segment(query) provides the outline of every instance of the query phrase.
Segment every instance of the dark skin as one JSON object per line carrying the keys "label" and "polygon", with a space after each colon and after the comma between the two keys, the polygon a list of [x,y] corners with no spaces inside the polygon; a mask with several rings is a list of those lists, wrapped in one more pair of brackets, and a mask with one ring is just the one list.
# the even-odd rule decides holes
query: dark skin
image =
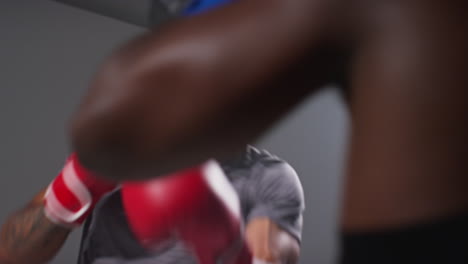
{"label": "dark skin", "polygon": [[[321,13],[333,7],[324,6],[315,11],[313,2],[301,0],[293,4],[277,1],[242,1],[198,17],[183,19],[155,33],[150,32],[136,39],[117,51],[103,66],[95,77],[90,89],[72,122],[72,141],[80,159],[85,165],[113,179],[146,178],[201,162],[208,157],[224,158],[257,137],[306,96],[310,91],[310,87],[320,87],[331,73],[332,60],[327,67],[323,68],[324,55],[336,52],[327,45],[333,36],[323,26],[332,23]],[[273,45],[258,40],[259,35],[264,39],[279,40]],[[308,52],[309,45],[315,46],[321,52]],[[265,96],[268,90],[268,100],[262,100],[262,104],[258,104],[258,98]],[[315,35],[326,36],[326,40],[316,40]],[[296,88],[284,93],[285,86]],[[212,21],[222,21],[218,27]],[[303,27],[304,24],[317,25],[313,27]]]}
{"label": "dark skin", "polygon": [[364,42],[356,52],[352,73],[352,98],[351,102],[352,124],[351,142],[348,165],[346,193],[344,197],[343,228],[347,230],[362,230],[387,228],[420,222],[458,213],[467,209],[468,202],[467,153],[468,114],[466,110],[468,95],[468,60],[468,21],[461,11],[467,7],[467,3],[462,1],[389,1],[388,5],[376,6],[370,10],[375,14],[365,17],[369,25]]}
{"label": "dark skin", "polygon": [[211,157],[221,159],[235,152],[238,147],[256,139],[304,99],[325,84],[345,80],[350,95],[347,102],[351,113],[352,126],[341,228],[350,231],[364,231],[408,225],[457,213],[468,208],[467,148],[468,116],[466,109],[468,94],[468,22],[463,10],[467,9],[467,2],[438,0],[420,1],[351,1],[299,0],[291,1],[252,0],[238,2],[210,13],[176,22],[161,32],[145,34],[115,52],[97,74],[81,106],[73,117],[71,129],[72,145],[84,165],[114,180],[132,180],[145,178],[197,163]]}

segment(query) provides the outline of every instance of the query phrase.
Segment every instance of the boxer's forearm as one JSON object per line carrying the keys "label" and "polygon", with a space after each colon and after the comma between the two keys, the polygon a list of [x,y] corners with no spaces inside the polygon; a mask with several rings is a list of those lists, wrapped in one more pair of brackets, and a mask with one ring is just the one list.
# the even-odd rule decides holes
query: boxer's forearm
{"label": "boxer's forearm", "polygon": [[[332,57],[324,59],[326,53],[319,46],[324,45],[322,37],[327,20],[335,16],[328,14],[330,7],[316,6],[309,0],[281,1],[256,0],[252,1],[240,1],[226,7],[200,16],[182,20],[156,33],[150,33],[133,41],[115,53],[97,74],[81,106],[73,118],[71,133],[72,145],[84,166],[112,179],[130,179],[151,177],[177,169],[193,165],[209,158],[223,158],[257,138],[314,88],[329,80],[330,65],[334,64]],[[311,56],[306,55],[310,47],[315,49]],[[311,78],[313,83],[304,83]]]}
{"label": "boxer's forearm", "polygon": [[267,218],[252,219],[247,225],[246,232],[246,237],[247,243],[254,258],[255,259],[259,260],[260,263],[283,264],[297,264],[299,259],[300,249],[299,243],[289,234],[277,226],[274,222]]}
{"label": "boxer's forearm", "polygon": [[57,225],[48,220],[44,213],[42,198],[44,193],[41,193],[29,204],[24,208],[12,214],[2,226],[0,236],[0,264],[41,264],[46,263],[53,258],[62,246],[69,234],[70,230]]}

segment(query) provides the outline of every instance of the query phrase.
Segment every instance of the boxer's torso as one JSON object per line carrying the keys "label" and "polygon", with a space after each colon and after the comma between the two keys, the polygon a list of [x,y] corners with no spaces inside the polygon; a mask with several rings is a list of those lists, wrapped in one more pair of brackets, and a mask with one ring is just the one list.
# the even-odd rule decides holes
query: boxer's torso
{"label": "boxer's torso", "polygon": [[360,10],[356,12],[363,21],[355,23],[361,34],[357,40],[358,44],[353,56],[350,101],[352,124],[351,147],[348,168],[343,223],[345,230],[371,230],[416,223],[446,215],[455,214],[468,209],[468,139],[468,48],[468,20],[465,13],[468,7],[467,1],[354,1]]}
{"label": "boxer's torso", "polygon": [[[161,249],[151,254],[144,250],[138,243],[129,229],[122,205],[120,191],[116,190],[102,199],[86,222],[84,227],[79,257],[79,264],[148,264],[152,263],[165,264],[197,264],[194,257],[184,244],[175,238],[167,241],[161,245]],[[237,159],[222,164],[223,168],[239,196],[244,221],[257,216],[264,215],[269,217],[299,240],[301,235],[303,202],[302,194],[288,188],[288,184],[276,178],[274,171],[286,163],[266,152],[249,147],[245,155]],[[260,181],[269,185],[283,185],[286,189],[276,188],[272,191],[279,193],[283,192],[285,196],[298,196],[291,200],[291,206],[273,209],[269,206],[255,206],[261,202],[258,196]],[[290,178],[295,181],[296,175],[282,175],[286,181]],[[301,190],[301,187],[292,185],[293,189]]]}

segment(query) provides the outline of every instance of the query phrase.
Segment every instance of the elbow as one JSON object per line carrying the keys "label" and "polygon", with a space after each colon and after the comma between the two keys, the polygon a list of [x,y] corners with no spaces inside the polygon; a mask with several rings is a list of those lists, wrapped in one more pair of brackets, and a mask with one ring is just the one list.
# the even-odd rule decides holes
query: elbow
{"label": "elbow", "polygon": [[128,169],[124,164],[128,163],[130,143],[132,135],[129,134],[125,135],[124,125],[127,121],[117,111],[85,111],[79,111],[72,119],[69,135],[71,146],[82,166],[109,180],[118,181],[123,180]]}
{"label": "elbow", "polygon": [[77,110],[72,116],[69,129],[69,136],[72,150],[76,153],[78,159],[81,165],[103,177],[112,180],[122,180],[125,168],[121,164],[126,161],[124,155],[125,149],[130,147],[131,136],[130,131],[127,127],[131,125],[129,116],[130,112],[126,112],[125,108],[131,107],[131,101],[122,97],[122,92],[125,92],[131,84],[128,78],[128,71],[125,71],[120,62],[112,58],[103,65],[94,76],[86,93]]}
{"label": "elbow", "polygon": [[286,249],[286,253],[284,255],[283,259],[285,259],[285,263],[291,264],[295,264],[299,263],[300,253],[300,247],[296,242],[294,245],[293,243],[289,249]]}
{"label": "elbow", "polygon": [[[147,76],[134,76],[135,73],[129,70],[118,60],[113,59],[102,67],[95,76],[78,109],[72,117],[69,129],[69,136],[72,150],[76,153],[78,159],[82,165],[109,180],[120,181],[133,179],[128,175],[134,175],[141,165],[142,155],[146,151],[145,140],[142,130],[150,126],[146,122],[155,122],[158,118],[152,115],[150,121],[148,115],[152,113],[146,112],[148,105],[148,98],[154,96],[149,94],[148,87],[143,87],[142,79]],[[153,69],[154,76],[158,76],[159,69]],[[151,124],[156,127],[159,124]]]}
{"label": "elbow", "polygon": [[279,250],[280,260],[281,258],[281,263],[293,264],[297,264],[299,262],[300,252],[300,246],[297,240],[287,233],[283,231],[278,236],[276,240],[276,243]]}
{"label": "elbow", "polygon": [[[106,178],[119,181],[144,177],[142,171],[155,162],[150,159],[160,155],[174,140],[183,122],[173,122],[190,116],[176,105],[185,103],[192,94],[186,92],[194,87],[206,86],[206,81],[209,77],[204,73],[199,74],[202,67],[195,67],[200,64],[195,60],[190,60],[176,56],[169,57],[161,51],[157,54],[151,54],[151,61],[142,59],[136,63],[131,62],[124,56],[116,56],[105,63],[95,76],[88,91],[78,109],[72,117],[69,132],[72,150],[76,153],[82,165]],[[187,93],[189,96],[180,96]]]}

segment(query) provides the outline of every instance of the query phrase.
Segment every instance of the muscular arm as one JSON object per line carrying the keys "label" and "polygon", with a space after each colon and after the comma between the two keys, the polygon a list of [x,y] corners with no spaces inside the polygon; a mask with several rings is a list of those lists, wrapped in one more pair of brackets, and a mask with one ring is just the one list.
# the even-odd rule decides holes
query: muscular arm
{"label": "muscular arm", "polygon": [[298,263],[300,248],[298,241],[268,218],[254,218],[248,224],[246,230],[246,240],[254,258],[273,264],[294,264]]}
{"label": "muscular arm", "polygon": [[43,190],[33,198],[34,199],[22,209],[12,214],[2,226],[0,236],[0,264],[41,264],[46,263],[54,257],[65,241],[69,234],[70,230],[55,224],[49,221],[44,214],[43,201],[45,190]]}
{"label": "muscular arm", "polygon": [[113,179],[125,179],[146,178],[198,163],[213,157],[221,160],[246,144],[253,141],[289,111],[309,93],[330,79],[330,75],[337,63],[329,56],[332,48],[324,43],[324,35],[331,19],[337,16],[331,14],[331,1],[290,0],[250,0],[236,2],[227,6],[202,15],[180,20],[157,32],[151,32],[135,39],[114,53],[96,75],[80,107],[72,119],[71,134],[72,146],[85,166]]}

